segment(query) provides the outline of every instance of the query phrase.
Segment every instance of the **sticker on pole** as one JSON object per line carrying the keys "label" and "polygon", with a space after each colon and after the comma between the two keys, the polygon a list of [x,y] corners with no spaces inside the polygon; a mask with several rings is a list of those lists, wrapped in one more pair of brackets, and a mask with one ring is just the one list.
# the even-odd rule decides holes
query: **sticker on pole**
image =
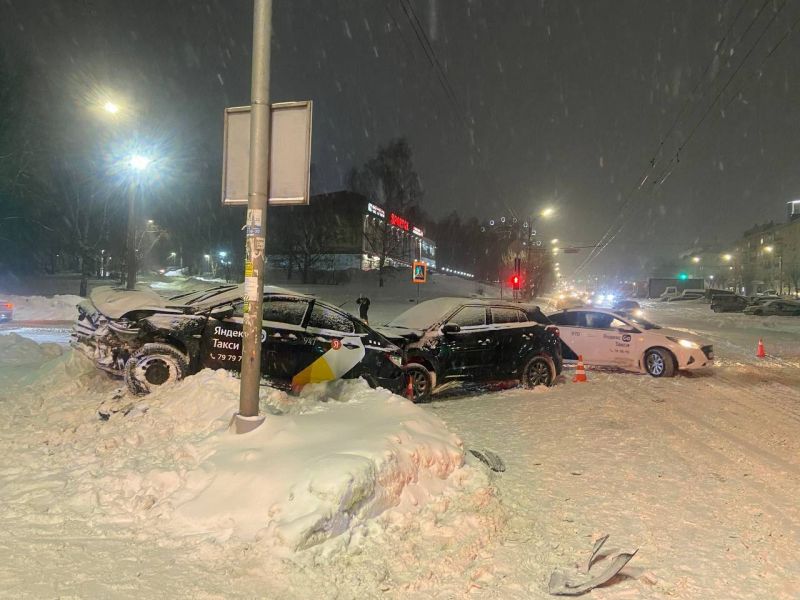
{"label": "sticker on pole", "polygon": [[[271,112],[269,181],[269,205],[305,205],[309,203],[310,165],[312,118],[312,101],[272,103]],[[224,121],[222,201],[223,205],[248,205],[250,141],[250,106],[225,108]]]}
{"label": "sticker on pole", "polygon": [[427,263],[420,261],[414,261],[412,268],[412,282],[415,284],[423,284],[427,282]]}

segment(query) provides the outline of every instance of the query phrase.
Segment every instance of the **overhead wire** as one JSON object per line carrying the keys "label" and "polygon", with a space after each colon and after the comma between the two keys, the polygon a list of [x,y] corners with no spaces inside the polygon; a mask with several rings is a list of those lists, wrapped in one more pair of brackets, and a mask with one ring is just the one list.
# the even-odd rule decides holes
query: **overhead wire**
{"label": "overhead wire", "polygon": [[[784,0],[745,55],[734,71],[695,124],[687,137],[680,145],[663,170],[653,181],[653,187],[663,184],[672,173],[675,167],[680,161],[680,153],[692,139],[699,128],[719,101],[722,95],[732,82],[788,2],[788,0]],[[643,188],[655,166],[655,162],[651,161],[651,165],[640,182],[629,195],[623,204],[620,214],[601,239],[597,247],[573,272],[573,276],[577,275],[597,257],[619,234],[632,216],[628,210],[630,204],[635,197],[635,192]],[[765,9],[770,0],[765,0],[743,33],[739,37],[737,44],[741,42]],[[718,55],[719,47],[715,52],[712,62]],[[741,13],[741,9],[737,14]]]}

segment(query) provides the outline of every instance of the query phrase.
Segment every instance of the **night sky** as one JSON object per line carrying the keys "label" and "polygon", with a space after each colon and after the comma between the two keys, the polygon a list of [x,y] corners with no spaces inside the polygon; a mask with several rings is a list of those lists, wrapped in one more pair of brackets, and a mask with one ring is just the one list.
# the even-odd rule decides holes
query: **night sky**
{"label": "night sky", "polygon": [[[800,195],[800,92],[797,74],[798,35],[785,35],[800,16],[800,5],[782,0],[607,0],[603,1],[485,0],[274,0],[272,100],[314,100],[314,191],[341,190],[348,171],[393,137],[408,136],[424,186],[426,211],[437,217],[456,209],[464,216],[526,215],[552,205],[559,211],[541,234],[581,246],[598,241],[625,205],[631,212],[626,226],[590,269],[631,276],[651,257],[673,256],[695,244],[730,244],[752,223],[785,219],[785,202]],[[106,92],[135,108],[140,121],[149,119],[178,155],[219,170],[223,107],[248,104],[252,3],[244,0],[0,0],[0,42],[7,53],[47,79],[53,102],[81,102]],[[749,51],[750,55],[702,123],[690,133]],[[658,155],[659,142],[680,113],[681,117]],[[569,268],[588,255],[586,250],[562,263]],[[629,195],[647,172],[651,177],[640,192]],[[651,184],[662,173],[669,176],[657,187]],[[422,50],[429,41],[435,62]],[[715,54],[715,44],[730,30],[727,38]],[[685,143],[677,163],[675,149]]]}

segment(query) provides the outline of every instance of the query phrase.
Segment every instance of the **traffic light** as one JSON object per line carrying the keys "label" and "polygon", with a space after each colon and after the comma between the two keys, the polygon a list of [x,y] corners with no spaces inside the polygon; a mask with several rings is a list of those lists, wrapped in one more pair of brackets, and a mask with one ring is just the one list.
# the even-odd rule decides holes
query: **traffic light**
{"label": "traffic light", "polygon": [[521,289],[520,288],[520,277],[518,274],[514,274],[511,278],[511,283],[512,289],[517,290]]}
{"label": "traffic light", "polygon": [[681,272],[678,277],[679,280],[686,280],[688,279],[688,275],[685,273]]}

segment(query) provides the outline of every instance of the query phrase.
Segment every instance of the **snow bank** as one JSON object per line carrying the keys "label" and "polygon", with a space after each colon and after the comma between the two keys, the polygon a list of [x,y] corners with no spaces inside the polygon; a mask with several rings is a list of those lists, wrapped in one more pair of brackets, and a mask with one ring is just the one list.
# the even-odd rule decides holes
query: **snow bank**
{"label": "snow bank", "polygon": [[48,320],[67,321],[77,319],[77,304],[83,299],[78,295],[57,295],[52,297],[4,295],[0,294],[0,300],[10,302],[14,305],[14,320],[18,321],[39,320]]}
{"label": "snow bank", "polygon": [[[305,391],[299,412],[270,417],[258,430],[244,436],[217,435],[202,452],[211,456],[188,476],[185,494],[192,498],[179,500],[173,523],[181,529],[190,533],[214,532],[246,539],[269,539],[272,543],[294,550],[308,548],[342,534],[351,535],[354,529],[391,508],[416,506],[443,491],[448,477],[464,464],[461,441],[447,430],[439,418],[384,390],[372,390],[362,382],[341,382],[333,385],[316,385]],[[281,394],[273,393],[271,397],[287,403]]]}
{"label": "snow bank", "polygon": [[[430,501],[489,484],[481,469],[465,465],[462,443],[437,416],[385,390],[372,390],[363,381],[343,381],[306,387],[301,397],[262,387],[261,408],[269,417],[257,431],[237,436],[228,432],[230,420],[238,405],[239,381],[226,372],[207,370],[144,398],[135,398],[115,389],[119,384],[96,370],[78,354],[12,334],[0,337],[0,384],[7,392],[0,406],[9,424],[17,419],[37,424],[29,434],[29,444],[48,450],[47,470],[60,484],[40,493],[40,504],[48,507],[52,519],[90,519],[99,526],[140,526],[181,540],[188,534],[213,541],[256,541],[276,555],[287,557],[318,545],[324,553],[351,546],[376,527],[382,531],[403,514],[417,512]],[[35,471],[41,468],[32,452],[30,464],[7,482],[6,497],[23,498],[38,487]],[[376,519],[393,510],[396,516],[377,526]]]}

